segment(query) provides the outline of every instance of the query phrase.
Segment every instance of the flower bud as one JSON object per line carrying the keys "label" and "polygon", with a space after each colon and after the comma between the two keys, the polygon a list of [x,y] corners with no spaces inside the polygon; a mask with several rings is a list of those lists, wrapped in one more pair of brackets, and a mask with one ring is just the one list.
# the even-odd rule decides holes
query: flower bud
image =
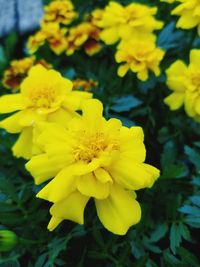
{"label": "flower bud", "polygon": [[9,230],[0,230],[0,252],[5,252],[9,251],[16,245],[17,241],[17,237],[15,233]]}

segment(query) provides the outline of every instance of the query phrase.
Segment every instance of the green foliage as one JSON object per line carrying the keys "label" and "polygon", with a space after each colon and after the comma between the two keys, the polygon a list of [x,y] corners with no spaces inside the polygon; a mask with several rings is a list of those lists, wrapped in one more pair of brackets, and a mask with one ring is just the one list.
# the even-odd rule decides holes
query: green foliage
{"label": "green foliage", "polygon": [[[114,117],[119,119],[128,127],[135,125],[143,127],[145,132],[145,144],[147,148],[147,155],[146,162],[152,164],[161,169],[161,176],[152,188],[138,192],[138,199],[142,206],[142,221],[137,225],[132,227],[124,237],[116,236],[103,229],[97,218],[92,200],[85,211],[85,226],[80,226],[68,221],[63,222],[54,232],[50,233],[46,228],[50,218],[49,211],[50,204],[34,197],[41,187],[35,186],[31,177],[24,169],[24,160],[13,158],[11,148],[17,136],[7,134],[3,129],[0,134],[0,229],[10,229],[18,236],[18,242],[15,248],[11,251],[0,254],[0,267],[52,267],[57,266],[80,267],[101,266],[110,267],[200,267],[198,243],[200,239],[199,229],[200,225],[200,128],[198,124],[187,117],[183,109],[173,112],[163,103],[164,97],[169,94],[165,81],[164,70],[177,58],[187,61],[191,47],[200,47],[200,43],[195,31],[182,31],[175,28],[176,18],[170,16],[171,6],[156,0],[137,1],[160,7],[158,17],[165,20],[165,27],[158,35],[158,45],[166,50],[167,54],[161,65],[163,72],[161,76],[157,78],[151,74],[147,82],[138,81],[133,73],[129,73],[122,79],[117,76],[117,66],[114,60],[114,47],[106,47],[98,54],[92,57],[86,56],[82,50],[69,57],[64,55],[56,56],[46,46],[38,51],[37,58],[43,58],[49,62],[65,76],[71,79],[78,77],[86,79],[93,79],[99,83],[98,88],[93,90],[94,96],[103,102],[106,118]],[[27,40],[26,36],[21,37],[14,33],[3,40],[0,46],[0,77],[11,59],[24,57],[27,53],[24,48]],[[109,1],[86,1],[74,0],[77,10],[83,14],[98,7],[104,7]],[[126,4],[132,2],[131,0],[117,1]],[[1,89],[3,96],[7,89]]]}

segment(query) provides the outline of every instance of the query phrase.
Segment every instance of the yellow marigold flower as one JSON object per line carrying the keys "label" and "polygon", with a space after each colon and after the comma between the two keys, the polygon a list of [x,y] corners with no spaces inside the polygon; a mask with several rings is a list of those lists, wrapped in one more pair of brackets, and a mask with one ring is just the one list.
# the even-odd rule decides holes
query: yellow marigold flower
{"label": "yellow marigold flower", "polygon": [[100,30],[90,22],[82,22],[82,23],[74,27],[73,27],[69,30],[69,34],[67,37],[67,49],[66,54],[68,55],[72,55],[75,51],[79,49],[83,46],[86,53],[90,56],[91,56],[97,53],[101,50],[102,46],[99,42],[99,36]]}
{"label": "yellow marigold flower", "polygon": [[49,45],[51,50],[56,54],[59,55],[66,50],[67,44],[66,34],[67,30],[66,28],[60,28],[59,24],[55,23],[51,23],[45,24],[43,23],[40,31],[38,32],[33,36],[29,38],[27,46],[30,53],[35,53],[38,49],[40,46],[44,45],[45,41],[47,41]]}
{"label": "yellow marigold flower", "polygon": [[6,88],[11,89],[18,89],[22,81],[26,76],[29,69],[33,66],[35,61],[35,57],[28,57],[18,60],[12,60],[8,69],[4,71],[3,76],[3,84]]}
{"label": "yellow marigold flower", "polygon": [[85,79],[76,78],[78,79],[73,80],[73,89],[76,90],[83,89],[85,91],[89,91],[93,88],[97,87],[98,86],[98,82],[91,80],[93,79],[87,80],[83,80]]}
{"label": "yellow marigold flower", "polygon": [[40,64],[49,69],[50,68],[52,68],[52,66],[42,59],[40,60],[36,60],[36,59],[33,55],[32,57],[28,57],[17,60],[15,60],[11,61],[10,66],[9,68],[4,71],[3,76],[3,84],[6,88],[15,90],[19,89],[20,85],[23,80],[27,75],[29,70],[33,65]]}
{"label": "yellow marigold flower", "polygon": [[56,0],[54,1],[53,1],[48,5],[44,7],[44,12],[45,10],[44,16],[42,20],[42,22],[46,23],[53,22],[61,23],[65,25],[67,25],[71,23],[77,16],[77,14],[74,10],[74,7],[71,1],[67,0]]}
{"label": "yellow marigold flower", "polygon": [[198,0],[179,0],[177,1],[181,2],[172,12],[171,14],[180,16],[180,17],[176,25],[176,26],[181,28],[184,29],[189,29],[193,28],[197,26],[198,28],[198,33],[200,36],[200,1]]}
{"label": "yellow marigold flower", "polygon": [[21,84],[19,93],[10,95],[5,95],[0,98],[0,113],[10,113],[15,111],[19,111],[0,122],[0,127],[4,128],[10,133],[20,133],[19,139],[18,139],[13,148],[14,155],[18,157],[30,158],[37,150],[33,143],[33,136],[35,123],[39,121],[46,121],[50,122],[54,121],[64,125],[74,116],[78,116],[74,111],[79,109],[81,104],[82,99],[91,97],[91,93],[72,91],[72,87],[73,85],[71,81],[62,77],[59,72],[52,70],[48,70],[39,64],[32,67],[29,72],[28,77],[25,78]]}
{"label": "yellow marigold flower", "polygon": [[147,34],[147,33],[151,34],[155,30],[163,28],[163,23],[155,19],[154,16],[157,12],[157,8],[151,8],[145,5],[137,3],[132,3],[126,6],[123,6],[116,2],[111,1],[104,11],[102,17],[102,21],[97,24],[103,28],[103,29],[100,35],[101,39],[108,45],[113,44],[121,39],[130,39],[135,33],[143,33]]}
{"label": "yellow marigold flower", "polygon": [[94,10],[90,15],[90,18],[89,19],[93,25],[97,26],[97,27],[101,28],[102,23],[102,19],[104,11],[103,9],[98,9]]}
{"label": "yellow marigold flower", "polygon": [[141,213],[139,204],[135,199],[135,194],[130,191],[152,186],[155,181],[159,176],[159,170],[152,166],[144,163],[146,152],[143,141],[144,137],[142,127],[136,127],[129,128],[121,126],[121,121],[115,119],[111,119],[106,121],[102,115],[103,107],[100,101],[93,99],[84,102],[82,106],[83,116],[72,119],[66,128],[62,126],[54,124],[45,126],[43,131],[38,140],[45,152],[34,157],[25,165],[35,179],[35,183],[38,184],[53,178],[36,196],[54,203],[50,210],[52,218],[48,226],[49,230],[54,230],[62,220],[67,219],[83,224],[83,217],[84,209],[89,199],[93,196],[95,203],[98,216],[103,225],[110,231],[116,234],[122,235],[126,233],[130,226],[137,223],[140,219]]}
{"label": "yellow marigold flower", "polygon": [[39,48],[40,46],[44,45],[46,39],[46,35],[41,30],[37,32],[34,35],[30,36],[27,43],[27,47],[30,54],[34,54]]}
{"label": "yellow marigold flower", "polygon": [[138,79],[144,81],[148,79],[148,71],[151,70],[157,76],[161,75],[160,74],[160,70],[159,66],[160,62],[163,58],[165,53],[162,49],[156,47],[155,42],[154,42],[151,37],[150,39],[139,40],[140,39],[133,39],[126,41],[122,41],[119,45],[117,49],[118,49],[115,56],[117,63],[119,63],[123,62],[124,64],[121,65],[118,69],[118,75],[121,77],[125,76],[129,69],[133,72],[138,74],[137,75]]}
{"label": "yellow marigold flower", "polygon": [[187,67],[184,62],[180,60],[178,60],[171,65],[166,71],[167,77],[167,84],[170,89],[174,91],[172,94],[165,98],[164,102],[169,106],[171,110],[178,110],[183,104],[187,115],[200,123],[200,50],[194,49],[190,51],[190,63]]}

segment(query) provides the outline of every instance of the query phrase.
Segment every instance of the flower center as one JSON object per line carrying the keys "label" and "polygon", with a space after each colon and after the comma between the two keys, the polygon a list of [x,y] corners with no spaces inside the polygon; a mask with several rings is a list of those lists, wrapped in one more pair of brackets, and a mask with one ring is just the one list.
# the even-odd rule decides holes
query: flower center
{"label": "flower center", "polygon": [[55,90],[52,88],[44,88],[46,89],[35,90],[30,96],[31,101],[33,105],[33,106],[43,108],[51,108],[52,104],[55,102],[56,94]]}
{"label": "flower center", "polygon": [[100,132],[96,132],[95,134],[89,135],[85,132],[87,131],[83,131],[78,135],[80,136],[78,144],[74,149],[75,160],[78,161],[83,161],[87,163],[91,162],[94,159],[99,157],[102,152],[106,151],[110,152],[114,150],[119,150],[119,142],[118,140],[114,138],[112,139],[105,135],[104,133]]}

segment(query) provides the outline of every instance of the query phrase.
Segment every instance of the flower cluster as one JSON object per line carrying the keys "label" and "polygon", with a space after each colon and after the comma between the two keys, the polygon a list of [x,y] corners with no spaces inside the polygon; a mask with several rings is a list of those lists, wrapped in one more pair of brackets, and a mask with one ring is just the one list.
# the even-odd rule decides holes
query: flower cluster
{"label": "flower cluster", "polygon": [[124,63],[118,69],[118,76],[123,77],[129,69],[133,72],[137,74],[138,79],[143,81],[148,79],[148,70],[152,70],[157,77],[160,73],[159,65],[164,55],[164,51],[161,49],[156,47],[156,37],[153,33],[154,31],[162,28],[164,24],[160,21],[157,21],[154,16],[157,12],[157,8],[151,8],[145,5],[137,3],[132,3],[126,6],[123,6],[116,2],[111,1],[105,9],[97,12],[94,17],[97,25],[101,28],[100,38],[108,45],[110,45],[120,41],[120,42],[117,48],[116,56],[115,56],[117,63]]}
{"label": "flower cluster", "polygon": [[46,41],[50,48],[55,54],[59,55],[65,52],[68,56],[73,54],[77,50],[83,47],[87,55],[91,56],[97,53],[101,50],[102,46],[99,42],[100,38],[100,29],[88,18],[83,22],[75,26],[68,28],[69,24],[77,18],[78,14],[74,11],[74,7],[70,0],[56,0],[47,5],[44,9],[45,13],[41,21],[41,29],[34,35],[29,38],[28,43],[28,49],[30,53],[35,53],[39,47],[44,45]]}
{"label": "flower cluster", "polygon": [[27,75],[30,68],[35,65],[40,64],[49,69],[52,67],[52,66],[42,59],[38,60],[33,56],[31,57],[26,57],[22,59],[16,60],[11,61],[10,64],[9,68],[4,71],[3,76],[3,81],[2,81],[4,86],[9,89],[18,90],[22,81]]}
{"label": "flower cluster", "polygon": [[169,106],[171,110],[178,110],[183,104],[187,114],[195,120],[200,122],[200,50],[194,49],[190,53],[190,63],[187,67],[183,61],[179,60],[175,62],[168,68],[166,72],[167,76],[167,84],[170,89],[174,91],[172,94],[165,98],[164,102]]}
{"label": "flower cluster", "polygon": [[77,13],[74,11],[74,7],[70,0],[54,0],[47,6],[45,6],[45,12],[43,17],[41,21],[41,29],[34,35],[29,38],[27,46],[30,53],[35,53],[39,47],[44,45],[46,41],[52,50],[55,54],[59,55],[65,51],[67,47],[66,33],[68,31],[66,27],[62,27],[62,25],[68,25],[77,17]]}
{"label": "flower cluster", "polygon": [[199,36],[200,34],[200,11],[199,13],[200,7],[200,1],[198,0],[176,0],[180,2],[180,3],[171,13],[172,15],[176,15],[180,16],[180,17],[176,25],[178,28],[187,29],[193,29],[191,28],[197,27],[198,33]]}
{"label": "flower cluster", "polygon": [[[47,181],[46,185],[39,192],[37,196],[53,203],[50,212],[52,217],[47,228],[52,231],[65,219],[71,220],[80,224],[84,223],[84,209],[90,198],[94,199],[98,216],[103,225],[110,231],[123,236],[131,226],[139,222],[141,217],[141,209],[136,197],[135,190],[151,187],[159,176],[159,170],[151,165],[144,163],[146,155],[144,143],[144,136],[142,128],[136,126],[129,128],[123,126],[120,120],[111,118],[107,121],[103,116],[103,105],[99,100],[91,99],[91,93],[72,90],[73,85],[71,81],[64,78],[55,70],[48,70],[41,65],[36,65],[31,68],[27,76],[21,84],[19,93],[0,97],[0,113],[8,113],[18,111],[0,122],[0,126],[10,133],[21,133],[13,148],[13,152],[15,156],[29,159],[26,168],[33,175],[36,185]],[[78,109],[82,113],[76,113]]]}

